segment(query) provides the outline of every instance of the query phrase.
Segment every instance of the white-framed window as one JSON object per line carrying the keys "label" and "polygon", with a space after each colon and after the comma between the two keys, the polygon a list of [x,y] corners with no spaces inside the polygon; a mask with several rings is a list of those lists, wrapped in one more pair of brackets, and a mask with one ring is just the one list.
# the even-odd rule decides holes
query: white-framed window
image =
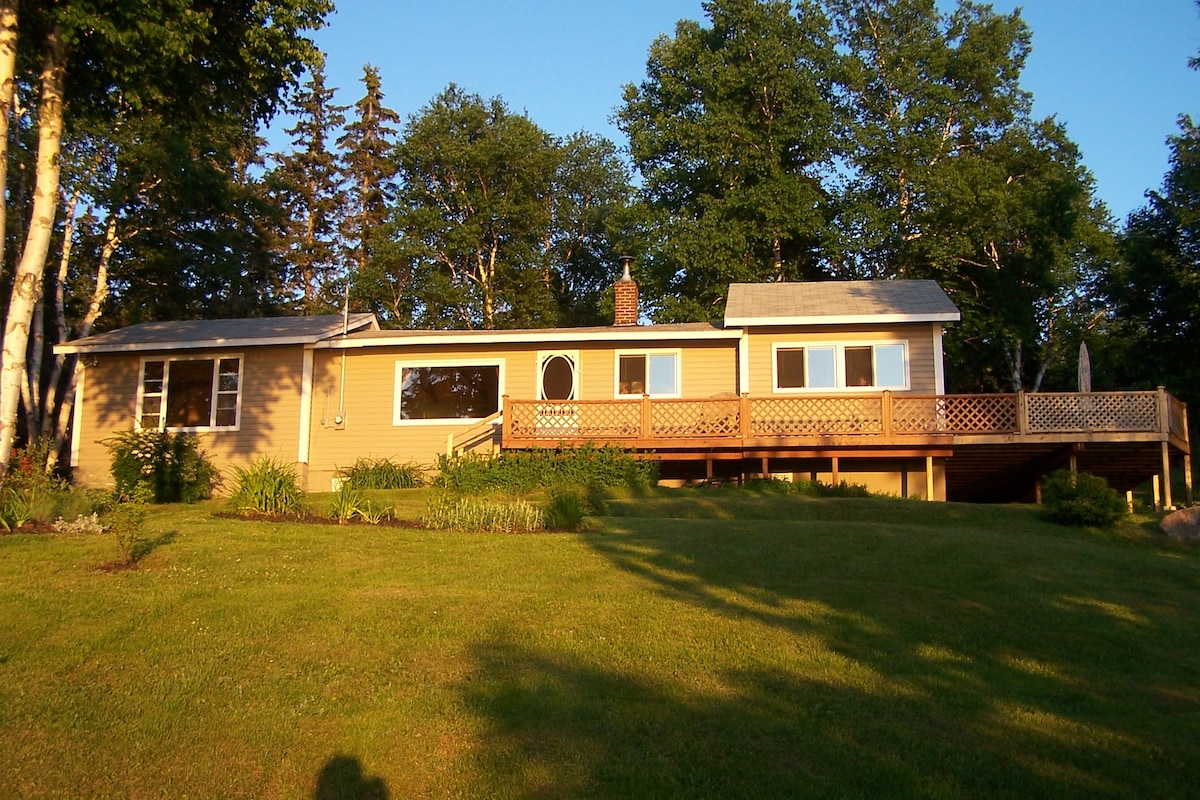
{"label": "white-framed window", "polygon": [[639,397],[646,395],[653,397],[679,397],[681,392],[681,350],[618,350],[615,354],[615,386],[614,393],[616,397]]}
{"label": "white-framed window", "polygon": [[538,355],[537,400],[577,400],[579,395],[579,351],[540,351]]}
{"label": "white-framed window", "polygon": [[906,390],[910,387],[908,349],[906,340],[882,342],[828,343],[823,342],[777,343],[773,344],[773,384],[775,392],[818,392],[868,390]]}
{"label": "white-framed window", "polygon": [[474,359],[396,362],[393,425],[426,424],[440,424],[478,421],[500,411],[504,389],[504,360]]}
{"label": "white-framed window", "polygon": [[218,356],[191,356],[145,359],[141,361],[139,389],[137,399],[137,423],[143,429],[191,431],[239,429],[240,419],[243,357],[239,354]]}

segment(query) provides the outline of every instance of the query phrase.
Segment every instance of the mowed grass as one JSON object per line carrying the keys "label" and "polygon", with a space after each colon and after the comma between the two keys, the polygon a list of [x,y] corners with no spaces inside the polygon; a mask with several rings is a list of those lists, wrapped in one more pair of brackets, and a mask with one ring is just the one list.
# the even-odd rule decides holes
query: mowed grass
{"label": "mowed grass", "polygon": [[[678,490],[615,498],[586,533],[511,535],[248,522],[212,517],[215,506],[170,506],[151,513],[144,555],[134,570],[105,569],[118,555],[111,537],[9,535],[0,540],[0,797],[424,798],[1185,797],[1200,793],[1200,551],[1172,545],[1136,523],[1105,534],[1049,526],[1034,509],[876,500],[818,500],[722,491]],[[419,515],[424,493],[397,494],[408,514]]]}

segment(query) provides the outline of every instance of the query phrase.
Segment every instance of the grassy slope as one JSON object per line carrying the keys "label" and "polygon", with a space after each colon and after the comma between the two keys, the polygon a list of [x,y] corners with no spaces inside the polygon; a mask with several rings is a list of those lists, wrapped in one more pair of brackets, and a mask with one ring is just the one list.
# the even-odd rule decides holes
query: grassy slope
{"label": "grassy slope", "polygon": [[414,797],[1182,797],[1200,787],[1200,553],[1155,542],[1136,529],[1105,537],[1048,526],[1027,508],[984,508],[896,501],[809,500],[688,491],[615,501],[592,533],[512,536],[248,523],[216,519],[202,506],[157,510],[149,525],[154,548],[133,571],[102,571],[117,549],[110,537],[0,536],[0,794],[21,796],[312,797],[319,786]]}

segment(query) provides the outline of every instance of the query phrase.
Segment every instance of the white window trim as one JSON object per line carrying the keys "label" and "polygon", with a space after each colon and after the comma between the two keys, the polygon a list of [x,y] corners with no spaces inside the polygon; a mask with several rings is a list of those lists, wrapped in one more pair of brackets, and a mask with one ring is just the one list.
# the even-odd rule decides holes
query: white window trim
{"label": "white window trim", "polygon": [[580,350],[546,350],[537,352],[535,367],[535,395],[538,400],[544,400],[543,393],[543,372],[546,361],[554,357],[560,356],[568,359],[572,365],[573,381],[573,394],[572,401],[580,400]]}
{"label": "white window trim", "polygon": [[[213,432],[235,432],[240,431],[243,403],[243,390],[246,362],[243,352],[235,353],[198,353],[185,356],[161,356],[140,358],[139,365],[135,412],[135,428],[142,430],[143,405],[145,382],[145,364],[152,362],[164,362],[163,388],[160,396],[159,423],[157,430],[188,433]],[[212,361],[214,365],[211,392],[210,423],[215,423],[218,405],[220,370],[220,360],[238,359],[238,383],[235,412],[235,424],[231,426],[219,426],[212,424],[205,426],[166,426],[166,403],[169,387],[171,363],[185,361]]]}
{"label": "white window trim", "polygon": [[[773,342],[771,358],[772,380],[772,391],[777,394],[873,393],[885,391],[908,391],[911,386],[911,363],[909,341],[905,340],[871,340],[855,341],[833,340]],[[845,348],[870,346],[872,350],[872,373],[878,375],[875,347],[899,344],[903,349],[904,386],[845,386]],[[780,387],[778,371],[778,350],[788,350],[832,347],[835,351],[835,387]],[[808,370],[808,361],[806,357],[804,369]]]}
{"label": "white window trim", "polygon": [[456,426],[469,425],[482,420],[486,417],[458,418],[421,419],[414,420],[401,418],[402,409],[401,404],[402,394],[403,370],[409,368],[469,367],[490,366],[498,367],[498,403],[502,409],[505,392],[505,358],[473,358],[467,357],[452,359],[423,359],[400,361],[395,362],[393,399],[393,412],[392,425],[398,427],[441,426]]}
{"label": "white window trim", "polygon": [[[620,360],[622,356],[641,355],[648,357],[652,355],[673,355],[675,359],[675,392],[648,395],[655,398],[680,398],[682,394],[682,348],[637,348],[635,349],[619,349],[614,351],[614,365],[613,384],[614,398],[622,399],[641,398],[643,394],[621,394],[620,389]],[[650,380],[649,364],[647,360],[646,376],[647,388]]]}

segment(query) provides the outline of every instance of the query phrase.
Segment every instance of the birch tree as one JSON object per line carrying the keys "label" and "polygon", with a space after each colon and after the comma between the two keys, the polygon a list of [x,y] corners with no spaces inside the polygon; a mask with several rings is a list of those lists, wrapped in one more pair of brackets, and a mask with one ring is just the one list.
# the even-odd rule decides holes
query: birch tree
{"label": "birch tree", "polygon": [[[15,440],[22,386],[27,386],[27,363],[34,313],[40,298],[58,210],[60,187],[60,155],[64,133],[77,124],[115,119],[124,113],[152,114],[201,126],[212,118],[242,118],[251,126],[269,117],[279,102],[280,93],[293,83],[305,64],[315,61],[315,49],[304,33],[319,26],[332,6],[328,0],[278,0],[269,4],[252,0],[129,0],[103,5],[67,0],[28,7],[15,19],[16,3],[0,4],[0,84],[4,76],[4,44],[12,39],[7,32],[18,25],[23,35],[18,42],[14,74],[18,87],[26,74],[36,93],[38,141],[33,199],[5,317],[2,362],[0,366],[0,475],[2,479]],[[66,116],[65,98],[71,96],[70,117]]]}

